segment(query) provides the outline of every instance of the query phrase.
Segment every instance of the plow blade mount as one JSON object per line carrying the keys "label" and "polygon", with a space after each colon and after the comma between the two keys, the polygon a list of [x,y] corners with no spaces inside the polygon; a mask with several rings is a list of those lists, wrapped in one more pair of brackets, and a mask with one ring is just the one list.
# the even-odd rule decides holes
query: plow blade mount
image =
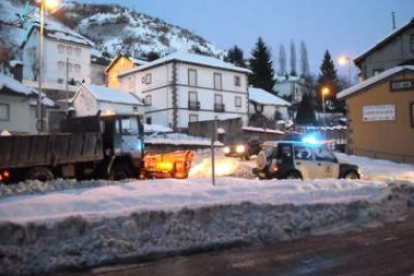
{"label": "plow blade mount", "polygon": [[188,177],[189,171],[191,166],[192,156],[192,152],[188,150],[186,151],[178,151],[170,153],[156,154],[149,154],[145,155],[144,160],[144,178],[169,178],[184,179]]}

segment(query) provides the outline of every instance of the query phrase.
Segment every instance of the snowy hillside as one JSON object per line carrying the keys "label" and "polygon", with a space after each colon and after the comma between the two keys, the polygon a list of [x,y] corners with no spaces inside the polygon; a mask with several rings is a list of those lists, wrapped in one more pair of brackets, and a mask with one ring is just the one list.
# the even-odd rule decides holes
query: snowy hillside
{"label": "snowy hillside", "polygon": [[[116,5],[92,4],[82,4],[75,1],[65,1],[62,7],[52,15],[48,16],[47,22],[51,22],[56,20],[64,25],[86,37],[95,43],[97,50],[108,53],[111,57],[121,53],[137,57],[151,52],[155,52],[162,55],[179,50],[219,57],[223,55],[224,51],[214,46],[203,38],[183,28],[165,22],[157,18],[126,8]],[[32,21],[39,18],[33,6],[25,7],[20,1],[12,0],[2,0],[0,4],[0,19],[1,23],[0,34],[0,41],[3,46],[9,49],[17,49],[22,43],[25,38],[28,26]],[[26,20],[21,20],[24,16]]]}

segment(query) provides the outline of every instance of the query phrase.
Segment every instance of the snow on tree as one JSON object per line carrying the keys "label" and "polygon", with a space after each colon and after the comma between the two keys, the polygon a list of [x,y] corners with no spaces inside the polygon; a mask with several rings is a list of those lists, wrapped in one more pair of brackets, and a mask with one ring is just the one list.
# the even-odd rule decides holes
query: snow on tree
{"label": "snow on tree", "polygon": [[293,76],[297,76],[296,59],[296,48],[293,40],[292,39],[290,46],[290,70],[291,68],[290,75]]}
{"label": "snow on tree", "polygon": [[307,52],[307,48],[306,45],[304,41],[301,41],[301,50],[300,48],[301,56],[301,69],[300,67],[301,73],[301,77],[304,77],[309,76],[310,73],[308,56]]}
{"label": "snow on tree", "polygon": [[246,63],[244,59],[244,54],[242,50],[236,44],[233,48],[229,49],[227,54],[224,59],[227,62],[229,62],[239,67],[247,68]]}
{"label": "snow on tree", "polygon": [[273,94],[273,87],[275,83],[274,76],[273,64],[270,51],[263,41],[260,36],[252,52],[252,57],[250,60],[250,69],[252,70],[252,74],[249,75],[249,84],[255,86],[253,87],[261,88]]}
{"label": "snow on tree", "polygon": [[281,44],[279,48],[279,64],[280,68],[279,73],[280,76],[283,76],[287,74],[286,62],[286,56],[285,47]]}

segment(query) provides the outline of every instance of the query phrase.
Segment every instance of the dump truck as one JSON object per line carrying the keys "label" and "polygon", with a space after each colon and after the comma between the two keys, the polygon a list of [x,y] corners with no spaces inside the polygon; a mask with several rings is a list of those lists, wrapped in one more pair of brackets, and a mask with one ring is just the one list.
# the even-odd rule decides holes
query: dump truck
{"label": "dump truck", "polygon": [[120,180],[128,178],[136,178],[164,176],[183,178],[187,176],[191,163],[191,155],[182,162],[181,154],[174,155],[173,159],[168,159],[169,164],[161,166],[157,163],[152,162],[151,171],[146,172],[144,160],[156,159],[150,155],[144,156],[145,147],[143,133],[143,127],[137,115],[114,115],[104,116],[98,114],[94,116],[69,118],[62,121],[59,133],[31,135],[16,135],[0,137],[0,183],[13,183],[26,180],[50,181],[56,178],[74,178],[79,180],[92,179],[101,179]]}

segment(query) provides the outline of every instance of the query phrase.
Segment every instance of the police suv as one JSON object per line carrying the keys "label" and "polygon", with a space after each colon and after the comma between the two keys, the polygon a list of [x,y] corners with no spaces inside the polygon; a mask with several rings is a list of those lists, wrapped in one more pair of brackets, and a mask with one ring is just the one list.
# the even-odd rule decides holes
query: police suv
{"label": "police suv", "polygon": [[257,168],[253,168],[253,173],[261,179],[270,179],[274,178],[281,179],[307,179],[336,178],[359,179],[361,175],[358,166],[352,164],[340,163],[336,157],[331,151],[327,145],[301,142],[295,141],[268,141],[263,144],[257,159]]}

